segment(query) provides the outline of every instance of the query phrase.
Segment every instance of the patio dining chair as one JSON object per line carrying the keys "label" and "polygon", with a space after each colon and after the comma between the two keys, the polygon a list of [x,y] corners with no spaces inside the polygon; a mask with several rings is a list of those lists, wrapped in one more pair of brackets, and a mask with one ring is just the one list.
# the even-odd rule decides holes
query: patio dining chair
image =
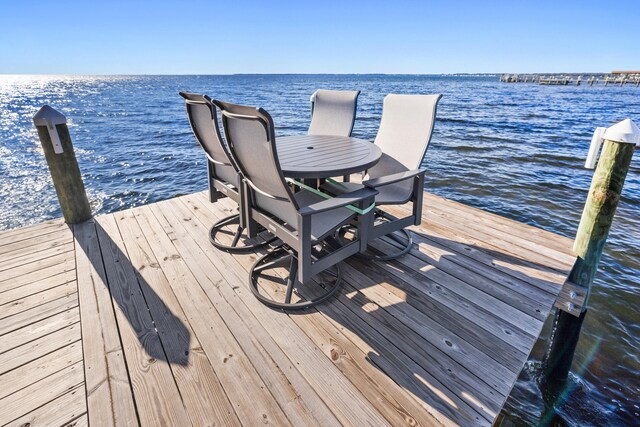
{"label": "patio dining chair", "polygon": [[[184,92],[179,92],[185,100],[187,115],[196,139],[206,154],[208,169],[209,199],[213,203],[221,197],[227,196],[239,204],[239,213],[230,215],[217,222],[210,228],[209,235],[211,243],[219,249],[234,252],[252,251],[269,243],[276,238],[272,236],[265,238],[261,235],[252,240],[246,238],[241,240],[247,225],[242,202],[242,187],[240,183],[240,175],[229,158],[220,133],[217,108],[208,96]],[[230,245],[225,243],[219,238],[219,234],[230,234],[232,238]]]}
{"label": "patio dining chair", "polygon": [[[331,181],[324,184],[322,188],[329,193],[336,194],[353,191],[364,187],[377,190],[375,218],[372,228],[369,232],[369,241],[384,236],[390,236],[401,249],[396,253],[377,255],[362,253],[364,257],[377,260],[388,260],[395,259],[408,253],[413,245],[412,236],[405,228],[411,225],[421,224],[424,177],[426,170],[420,167],[430,141],[435,121],[437,105],[442,95],[409,95],[389,94],[384,99],[382,116],[375,142],[381,149],[383,154],[379,162],[368,170],[361,185],[356,183]],[[401,218],[397,218],[384,210],[385,205],[403,205],[409,202],[412,206],[410,214]]]}
{"label": "patio dining chair", "polygon": [[[357,101],[360,91],[330,90],[319,89],[311,95],[311,121],[308,132],[309,135],[328,135],[343,136],[347,137],[351,136],[355,121],[357,105]],[[342,181],[349,181],[349,175],[345,175]]]}
{"label": "patio dining chair", "polygon": [[[252,267],[250,273],[251,290],[257,299],[269,307],[284,309],[299,309],[311,307],[324,301],[337,291],[342,280],[339,262],[366,248],[366,225],[370,221],[376,190],[364,188],[332,198],[319,192],[302,189],[294,193],[291,186],[295,181],[285,179],[279,164],[272,118],[265,110],[215,101],[221,109],[223,126],[232,160],[237,164],[246,187],[248,217],[276,235],[283,243],[280,247],[259,258]],[[333,237],[337,229],[350,222],[356,225],[356,239],[341,246]],[[287,280],[275,281],[268,279],[279,276]]]}
{"label": "patio dining chair", "polygon": [[360,91],[327,90],[319,89],[311,95],[311,122],[309,127],[308,134],[313,135],[320,135],[351,136],[356,116],[357,101]]}

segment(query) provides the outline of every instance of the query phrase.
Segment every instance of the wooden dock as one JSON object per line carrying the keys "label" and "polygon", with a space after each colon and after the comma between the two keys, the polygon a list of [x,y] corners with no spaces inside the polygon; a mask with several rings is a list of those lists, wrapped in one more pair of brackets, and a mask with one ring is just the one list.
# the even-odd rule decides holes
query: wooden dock
{"label": "wooden dock", "polygon": [[[257,254],[232,255],[215,250],[208,241],[208,227],[235,207],[228,199],[211,204],[203,192],[102,216],[72,227],[60,220],[0,233],[0,425],[22,426],[141,425],[275,425],[356,425],[491,425],[499,414],[562,288],[563,283],[574,260],[569,239],[426,193],[423,226],[413,228],[416,245],[410,254],[394,262],[372,263],[353,258],[344,267],[347,282],[339,296],[301,315],[269,310],[254,298],[248,288],[248,271]],[[383,252],[391,242],[377,245]]]}

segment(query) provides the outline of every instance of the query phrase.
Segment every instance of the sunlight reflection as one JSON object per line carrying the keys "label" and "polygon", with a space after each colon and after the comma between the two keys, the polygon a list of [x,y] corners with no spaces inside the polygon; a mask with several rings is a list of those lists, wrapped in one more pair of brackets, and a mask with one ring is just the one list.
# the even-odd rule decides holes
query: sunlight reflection
{"label": "sunlight reflection", "polygon": [[445,402],[450,406],[454,408],[458,409],[458,406],[444,393],[438,388],[431,384],[425,379],[416,373],[414,373],[414,377],[417,379],[433,392],[434,394]]}
{"label": "sunlight reflection", "polygon": [[482,403],[478,400],[472,395],[465,391],[462,391],[461,395],[463,399],[472,405],[477,409],[482,411],[491,417],[495,417],[497,414],[494,412],[487,410]]}

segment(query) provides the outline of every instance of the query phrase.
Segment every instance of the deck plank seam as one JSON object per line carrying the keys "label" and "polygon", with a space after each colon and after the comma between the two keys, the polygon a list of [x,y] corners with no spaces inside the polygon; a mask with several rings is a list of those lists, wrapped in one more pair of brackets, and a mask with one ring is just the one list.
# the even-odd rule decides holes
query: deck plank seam
{"label": "deck plank seam", "polygon": [[[536,243],[537,250],[518,244],[523,240],[517,236],[509,235],[509,239],[502,238],[508,233],[498,230],[491,230],[496,234],[488,235],[487,230],[483,230],[468,226],[470,222],[457,216],[452,216],[448,217],[440,211],[437,211],[427,205],[422,214],[422,224],[415,227],[419,230],[431,225],[435,225],[436,227],[449,229],[455,234],[462,234],[468,236],[474,240],[482,241],[486,245],[491,247],[493,251],[501,252],[520,259],[524,262],[535,263],[534,267],[544,271],[549,271],[553,273],[560,274],[564,274],[563,267],[559,266],[564,263],[561,259],[545,254],[545,250],[551,250]],[[544,264],[523,258],[523,253],[537,258],[541,258],[548,262]],[[393,212],[410,212],[406,206],[393,206],[390,210]],[[554,250],[559,257],[568,259],[571,254]],[[456,225],[458,219],[465,220],[465,228]],[[495,242],[502,242],[507,243],[505,247],[496,246]],[[476,237],[468,231],[471,230],[483,237]],[[512,245],[520,254],[507,247]],[[490,237],[489,241],[486,237]]]}
{"label": "deck plank seam", "polygon": [[[34,257],[36,253],[58,249],[66,245],[73,247],[73,240],[66,242],[44,242],[44,244],[37,244],[28,248],[17,249],[10,252],[0,254],[3,264],[7,264],[11,262],[19,262],[20,258]],[[25,262],[8,268],[4,268],[3,271],[12,268],[18,267],[29,263],[30,261]],[[41,259],[39,258],[33,261]]]}
{"label": "deck plank seam", "polygon": [[[559,270],[552,265],[558,265],[563,263],[562,259],[567,259],[571,258],[570,248],[566,247],[565,250],[554,249],[544,246],[537,242],[524,240],[520,237],[514,234],[510,234],[504,231],[489,227],[484,227],[484,229],[479,229],[474,222],[469,222],[467,218],[462,214],[458,212],[454,213],[449,213],[444,209],[437,209],[429,204],[425,203],[422,215],[422,224],[416,228],[423,228],[428,224],[435,223],[439,227],[446,227],[457,232],[469,235],[468,230],[472,230],[486,237],[490,237],[492,241],[500,241],[517,248],[520,252],[533,255],[535,257],[541,257],[551,263],[545,264],[538,263],[539,268],[554,270]],[[412,212],[406,205],[395,205],[387,208],[392,212]],[[506,247],[498,248],[501,252],[510,253],[512,256],[522,258],[522,256],[511,252]],[[540,252],[549,251],[549,250],[554,252],[558,257],[550,257]],[[514,226],[514,230],[521,228],[516,221]],[[465,225],[465,228],[461,228],[458,224],[462,221]],[[487,245],[492,243],[483,240]],[[487,212],[477,209],[483,214]],[[492,231],[491,236],[486,232]],[[530,247],[520,245],[524,243]],[[537,247],[536,251],[531,246]],[[506,240],[505,236],[510,236]],[[559,271],[562,272],[562,266]]]}
{"label": "deck plank seam", "polygon": [[[18,301],[28,298],[33,297],[45,292],[68,285],[73,282],[78,282],[74,279],[70,279],[62,283],[56,284],[44,289],[41,289],[31,293],[26,294],[22,294],[19,296],[14,296],[13,299],[4,302],[0,304],[0,309],[13,305]],[[23,287],[19,287],[9,290],[0,292],[0,298],[3,293],[10,292]],[[17,314],[24,312],[22,311],[16,313],[6,317],[0,317],[0,320],[3,320]],[[35,308],[41,305],[45,304],[50,301],[45,301],[41,303],[36,305],[30,308]],[[66,297],[69,295],[65,295],[54,299],[55,300]],[[76,294],[77,292],[71,292]],[[28,286],[29,284],[25,285]]]}
{"label": "deck plank seam", "polygon": [[[84,357],[85,353],[84,342],[82,331],[82,314],[80,308],[78,311],[78,315],[80,327],[80,334],[81,338],[80,340],[82,349],[83,365],[83,379],[82,388],[84,388],[84,401],[87,415],[88,414],[90,405],[89,404],[89,391],[87,388],[87,384],[86,371],[84,368]],[[75,255],[77,251],[77,247],[78,243],[75,228],[73,225],[69,228],[71,229],[74,246],[74,260],[76,281],[78,289],[78,296],[80,293],[79,289],[81,285],[80,280],[78,273],[77,263]],[[78,308],[79,304],[80,298],[78,297]],[[98,305],[96,299],[96,307]]]}
{"label": "deck plank seam", "polygon": [[[76,304],[71,306],[59,307],[59,310],[44,317],[39,318],[36,320],[28,324],[23,324],[19,326],[1,333],[0,337],[29,326],[31,324],[54,316],[68,310],[79,306],[77,295],[76,293]],[[67,295],[48,302],[37,307],[33,307],[25,311],[17,313],[11,316],[1,319],[5,322],[11,320],[16,320],[11,317],[17,317],[29,311],[33,311],[37,308],[45,305],[49,305],[55,302],[67,299],[74,294],[70,294],[72,295]]]}
{"label": "deck plank seam", "polygon": [[[371,299],[379,308],[384,310],[388,317],[392,318],[405,328],[412,330],[418,336],[415,338],[411,338],[412,342],[419,347],[422,343],[418,341],[423,341],[431,347],[433,347],[433,351],[440,355],[444,359],[449,359],[453,365],[459,366],[466,371],[472,376],[500,395],[504,395],[504,392],[498,390],[497,385],[492,383],[489,378],[484,377],[473,371],[462,361],[438,348],[436,344],[426,337],[414,330],[409,323],[388,310],[382,305],[377,303]],[[343,291],[344,298],[349,298],[348,294],[352,292],[360,293],[362,292],[349,281],[347,281],[347,285]],[[472,347],[477,351],[482,352],[482,349],[479,349],[463,338],[448,330],[452,336]],[[416,360],[403,349],[394,344],[395,349],[396,347],[409,358],[413,360],[419,365],[420,361]],[[343,304],[353,311],[354,310],[345,303]],[[370,299],[369,297],[363,294],[363,298]],[[496,363],[500,363],[498,360]],[[357,311],[355,314],[358,315]]]}
{"label": "deck plank seam", "polygon": [[[63,343],[60,347],[56,347],[49,351],[40,355],[34,359],[26,359],[26,361],[9,369],[5,371],[0,372],[0,377],[25,365],[48,355],[63,348],[76,343],[81,340],[79,339],[71,342]],[[21,345],[7,350],[1,353],[0,354],[5,354],[11,351],[16,350],[25,345],[27,345],[39,339],[42,339],[68,328],[72,327],[77,324],[79,325],[79,321],[67,325],[57,330],[43,336],[30,341],[25,343]]]}
{"label": "deck plank seam", "polygon": [[[66,260],[63,265],[63,271],[57,271],[58,265],[53,265],[40,270],[33,271],[25,274],[21,277],[23,277],[34,274],[32,273],[39,273],[47,269],[48,276],[36,278],[37,279],[30,278],[31,281],[20,283],[18,286],[8,287],[12,285],[7,285],[10,279],[0,282],[0,289],[3,289],[2,292],[15,289],[20,288],[26,285],[30,285],[37,282],[44,280],[49,279],[55,276],[70,272],[75,270],[75,267],[71,268],[65,267],[69,260]],[[52,274],[51,271],[55,271]],[[14,277],[13,279],[18,279]]]}
{"label": "deck plank seam", "polygon": [[[55,400],[65,394],[70,392],[74,389],[80,387],[85,381],[81,381],[70,386],[62,393],[56,395],[50,400],[40,405],[25,413],[23,413],[8,421],[6,425],[38,409]],[[57,374],[61,372],[69,369],[74,366],[80,366],[83,370],[83,364],[82,360],[72,364],[55,373],[40,380],[27,387],[31,387],[41,382],[43,382]],[[3,400],[20,392],[21,391],[26,389],[26,387],[18,391],[2,399]]]}
{"label": "deck plank seam", "polygon": [[[250,358],[246,353],[244,348],[233,333],[231,331],[224,316],[218,312],[218,316],[221,318],[223,323],[231,335],[238,348],[242,349],[244,354],[248,361]],[[267,387],[266,389],[273,400],[287,419],[293,425],[292,421],[288,418],[287,411],[282,406],[271,390]],[[215,302],[211,300],[208,294],[202,285],[185,261],[185,265],[189,270],[200,287],[215,310],[219,310],[215,306]],[[161,211],[163,202],[168,204],[172,199],[164,201],[157,202],[149,206],[149,211],[153,216],[155,221],[159,221],[157,216],[157,212],[152,209],[153,206],[157,206]],[[269,383],[260,372],[256,368],[256,372],[264,385],[265,384]],[[183,257],[183,255],[174,243],[174,238],[169,236],[175,251]],[[226,387],[221,381],[220,385],[227,395],[227,399],[232,402],[229,396]],[[180,200],[184,197],[189,197],[187,196],[174,198]],[[168,221],[168,218],[164,218]],[[235,405],[233,405],[233,406],[235,410]],[[236,313],[238,312],[234,309]]]}
{"label": "deck plank seam", "polygon": [[[313,344],[314,340],[307,335],[294,319],[296,314],[285,313],[287,317],[291,318],[296,328],[300,329],[301,333],[309,338]],[[220,213],[211,209],[208,210],[215,216],[220,218],[226,208],[219,206],[221,210]],[[376,408],[376,402],[372,401],[364,395],[361,396],[374,408]],[[352,382],[338,367],[338,371],[345,381],[352,383]],[[186,199],[182,199],[183,205],[190,210],[194,209],[186,202]],[[196,217],[201,226],[206,229],[206,224],[203,223],[201,218]],[[357,369],[365,376],[369,377],[362,369],[360,366],[356,365]],[[323,400],[328,407],[331,408],[332,404],[328,402],[320,395],[319,397]],[[397,407],[394,402],[385,398],[390,406]],[[249,254],[257,256],[261,255],[259,251],[254,251]],[[387,419],[380,411],[376,411],[383,419]],[[199,200],[204,203],[200,206],[207,206],[208,200],[204,201]],[[246,281],[246,277],[244,278],[238,277],[239,280]],[[323,357],[328,357],[322,351]],[[244,270],[246,270],[244,266],[239,266]],[[345,335],[344,339],[349,339]],[[237,262],[235,258],[233,262]],[[315,313],[317,311],[313,309]],[[295,361],[291,361],[295,364]]]}
{"label": "deck plank seam", "polygon": [[[325,319],[328,320],[318,325],[313,325],[317,328],[322,328],[326,333],[331,334],[329,327],[339,330],[334,323],[339,322],[318,308],[316,312]],[[343,298],[345,296],[344,292],[336,299],[342,311],[346,311],[360,318],[362,322],[367,323],[368,320],[364,318],[354,310],[353,305],[347,305]],[[399,347],[388,339],[383,334],[378,334],[380,339],[382,339],[386,344],[402,354],[409,360],[419,366],[421,365],[410,356],[406,353],[405,349]],[[437,419],[431,411],[439,411],[435,408],[427,409],[424,402],[421,402],[414,392],[409,391],[408,394],[415,402]],[[456,392],[452,390],[436,377],[433,377],[439,385],[446,389],[453,395],[458,397],[463,402],[468,404]],[[366,359],[377,369],[381,372],[387,374],[387,370],[373,359],[366,355]],[[359,348],[358,344],[348,335],[342,333],[343,338],[348,341],[357,348]],[[411,371],[415,371],[398,357],[394,355],[393,359],[401,364]],[[488,421],[487,415],[479,412],[477,408],[469,407],[470,409]],[[393,406],[398,406],[399,404],[396,399],[391,400],[385,399]],[[398,387],[407,388],[394,379],[390,378]],[[366,376],[370,376],[357,365],[358,369]],[[353,335],[359,335],[354,330]],[[376,402],[371,401],[374,406]],[[363,336],[361,339],[366,340]],[[328,309],[333,311],[333,308]],[[361,353],[364,350],[360,349]]]}
{"label": "deck plank seam", "polygon": [[[455,242],[459,245],[470,247],[474,250],[481,252],[488,250],[492,252],[501,252],[507,256],[519,260],[520,266],[529,268],[536,269],[546,277],[550,275],[557,276],[566,275],[566,271],[563,272],[546,267],[540,264],[525,259],[521,256],[494,245],[455,228],[449,227],[444,224],[434,224],[428,219],[422,219],[427,224],[416,228],[411,228],[411,231],[419,230],[418,236],[422,237],[427,226],[435,230],[441,229],[448,230],[448,234],[461,235],[465,240],[474,242],[475,243],[459,242]],[[541,290],[553,295],[559,286],[555,286],[553,291],[541,286],[539,279],[528,281],[521,276],[526,274],[516,270],[510,271],[505,271],[505,267],[498,267],[493,265],[496,270],[510,275],[532,285]],[[464,254],[452,246],[446,245],[449,250]],[[546,284],[550,280],[544,279]],[[482,245],[477,244],[481,241]]]}
{"label": "deck plank seam", "polygon": [[[431,277],[413,268],[404,258],[400,260],[395,260],[389,263],[389,267],[397,267],[399,264],[414,272],[416,276],[422,276],[430,282],[435,283],[469,304],[484,312],[491,317],[502,323],[503,322],[521,331],[521,332],[534,338],[532,333],[527,331],[517,324],[512,322],[508,319],[499,318],[494,312],[488,310],[486,306],[476,301],[470,299],[471,295],[467,296],[463,295],[449,284],[442,278]],[[543,322],[512,305],[506,303],[494,296],[475,286],[474,285],[456,277],[437,267],[430,261],[424,258],[422,253],[412,250],[407,256],[414,258],[419,262],[423,262],[444,274],[447,278],[451,278],[473,289],[477,292],[479,297],[485,298],[490,302],[497,302],[502,309],[507,308],[511,311],[516,311],[527,317],[520,323],[533,323],[537,324]],[[422,291],[415,286],[409,283],[416,291]],[[385,239],[384,242],[389,243],[392,239]],[[499,283],[492,280],[493,285]],[[381,253],[381,251],[377,250],[375,251]]]}
{"label": "deck plank seam", "polygon": [[[473,271],[486,279],[490,280],[504,288],[506,292],[517,294],[520,297],[539,305],[546,305],[533,297],[524,293],[516,287],[508,287],[499,282],[494,281],[483,269],[491,269],[497,274],[507,276],[522,287],[529,287],[531,284],[518,277],[512,276],[505,272],[497,269],[492,265],[488,265],[468,256],[456,249],[447,247],[428,236],[417,235],[413,230],[411,231],[419,251],[422,245],[428,244],[442,251],[451,251],[454,255],[450,260],[462,269],[469,270],[471,265],[476,266],[476,264],[483,268]],[[547,290],[536,288],[532,290],[537,290],[537,296],[548,296],[549,300],[555,299],[555,294]],[[471,262],[471,264],[466,264],[461,261],[463,256],[466,262]]]}
{"label": "deck plank seam", "polygon": [[[290,357],[269,334],[268,330],[263,327],[262,323],[257,317],[255,313],[238,294],[235,286],[230,285],[228,291],[239,298],[238,300],[230,301],[228,297],[224,295],[224,290],[220,296],[229,304],[236,316],[237,316],[249,331],[255,329],[246,322],[251,323],[248,316],[252,319],[258,330],[267,335],[268,339],[277,348],[277,352],[285,359],[279,362],[275,360],[271,353],[264,346],[264,342],[254,334],[251,340],[253,344],[269,357],[273,367],[277,368],[276,377],[282,377],[293,387],[289,375],[293,375],[298,379],[295,381],[302,381],[301,386],[303,390],[295,389],[296,399],[300,398],[300,392],[307,393],[311,392],[312,396],[303,397],[298,403],[304,407],[304,411],[314,418],[316,424],[321,424],[317,417],[316,412],[310,405],[307,398],[318,399],[322,402],[323,407],[319,409],[321,413],[324,410],[329,412],[337,424],[335,416],[330,410],[328,406],[311,386],[308,381],[299,370],[295,368],[295,363]],[[220,277],[224,277],[230,274],[239,281],[243,280],[234,271],[221,270],[219,265],[215,262],[209,256],[205,255],[206,249],[210,249],[209,242],[205,243],[205,251],[194,238],[195,250],[205,256],[214,269]],[[151,209],[156,217],[162,214],[167,223],[171,221],[169,217],[165,215],[166,210],[161,207],[157,209]],[[190,198],[185,198],[178,202],[182,207],[191,211],[193,209],[186,201]],[[280,403],[276,397],[276,401],[291,423],[294,423],[283,406],[286,402]],[[191,235],[192,229],[182,225],[181,228],[183,234],[187,236]],[[287,374],[284,369],[287,365],[297,373],[295,374]],[[205,225],[194,215],[194,217],[198,223],[202,224],[202,228],[205,229]],[[207,296],[212,303],[211,296],[205,288],[204,290]],[[265,383],[269,380],[260,373],[260,376]],[[240,308],[244,308],[247,314],[243,315]],[[185,257],[186,262],[191,257]],[[244,346],[238,341],[238,342],[244,350]],[[173,222],[170,227],[174,227]],[[328,422],[325,417],[324,422]]]}
{"label": "deck plank seam", "polygon": [[[151,212],[151,206],[158,204],[156,202],[154,203],[138,207],[131,209],[132,217],[140,229],[141,233],[149,247],[153,249],[153,247],[146,234],[144,231],[145,230],[143,226],[140,222],[136,213],[146,206],[148,206]],[[184,302],[176,295],[175,291],[171,285],[171,282],[162,268],[161,267],[161,271],[167,281],[169,285],[168,290],[173,296],[183,313],[187,313],[187,307],[185,307]],[[178,392],[181,398],[187,414],[189,413],[183,396],[183,392],[180,385],[178,383],[176,375],[171,363],[168,362],[175,385]],[[216,374],[216,380],[220,385],[221,389],[225,392],[225,397],[229,403],[231,401],[223,385]],[[197,336],[187,316],[185,314],[185,319],[189,324],[189,326],[194,335],[197,339]],[[163,352],[165,344],[161,335],[159,333],[159,339],[163,348]],[[170,237],[171,242],[175,249],[176,253],[180,254],[180,251],[173,245],[173,241]],[[143,292],[143,297],[148,308],[147,298]],[[235,411],[235,405],[231,405],[233,410],[237,418],[238,415]],[[153,319],[153,315],[151,314],[151,310],[149,310],[153,321],[155,326],[155,322]],[[211,359],[207,356],[207,359],[211,365]],[[122,233],[118,225],[118,230],[119,230],[123,239]],[[169,361],[169,359],[165,350],[165,356]],[[153,253],[151,254],[157,259],[156,255]],[[136,268],[136,277],[138,277],[138,273]],[[206,352],[203,348],[203,351],[206,355]],[[201,285],[198,283],[199,287]],[[126,250],[126,244],[125,247]],[[193,419],[192,422],[193,425]]]}
{"label": "deck plank seam", "polygon": [[[45,291],[21,298],[19,298],[11,302],[8,302],[0,306],[0,308],[7,310],[1,315],[5,317],[0,317],[0,320],[7,321],[13,317],[18,316],[32,309],[34,310],[41,306],[51,302],[66,298],[77,293],[68,288],[76,281],[70,281],[65,283],[55,286]],[[35,298],[42,297],[42,294],[49,297],[52,292],[54,297],[50,299],[31,301]],[[24,310],[13,312],[10,309],[15,307],[20,308],[24,308]],[[64,295],[58,295],[63,291]],[[6,315],[7,311],[12,314]],[[25,308],[24,302],[26,302],[26,308]]]}
{"label": "deck plank seam", "polygon": [[[44,354],[40,355],[36,359],[28,360],[24,363],[20,365],[18,365],[7,371],[5,371],[0,374],[0,379],[5,375],[23,367],[29,364],[35,363],[39,360],[47,357],[56,352],[58,352],[66,348],[74,345],[80,343],[80,339],[72,342],[66,343],[62,346]],[[0,400],[5,399],[18,392],[24,389],[61,371],[65,369],[69,366],[64,366],[59,369],[52,371],[47,375],[42,377],[36,381],[27,383],[21,387],[14,390],[11,393],[0,396]],[[80,360],[73,363],[82,362],[82,360]]]}
{"label": "deck plank seam", "polygon": [[[522,349],[529,347],[523,344],[536,338],[536,333],[543,327],[543,322],[521,311],[519,311],[528,317],[517,323],[513,320],[500,316],[489,307],[473,299],[473,295],[463,295],[452,288],[443,281],[433,278],[425,278],[436,290],[432,290],[428,287],[422,288],[417,283],[421,278],[419,273],[405,281],[408,288],[411,292],[423,296],[429,301],[437,303],[447,310],[471,321],[473,317],[478,317],[483,320],[476,325],[488,334],[517,349],[523,353]],[[488,300],[500,300],[487,293]],[[384,268],[397,278],[399,276],[390,271],[392,267]],[[459,305],[464,309],[457,309],[452,305]],[[528,330],[522,325],[526,322]],[[473,286],[463,282],[466,286]],[[404,267],[411,269],[410,265]],[[447,302],[450,298],[451,302]]]}
{"label": "deck plank seam", "polygon": [[[281,347],[281,346],[273,336],[272,332],[267,330],[266,332],[280,349],[280,350],[290,362],[292,367],[298,371],[298,372],[311,388],[315,391],[315,388],[304,373],[297,368],[296,369],[297,362],[291,358],[289,352]],[[337,419],[340,419],[340,412],[336,413],[336,409],[332,403],[327,401],[321,394],[316,392],[318,397]],[[199,223],[203,230],[206,230],[208,226],[196,215],[193,216]],[[230,273],[233,274],[240,283],[246,281],[246,277],[240,277],[234,270]],[[187,209],[192,210],[192,207],[188,205],[185,198],[179,198],[182,205]],[[232,286],[231,289],[236,295],[239,290]],[[246,305],[241,295],[239,298],[241,303]],[[247,309],[254,314],[253,310],[247,306]],[[219,218],[218,214],[212,212],[212,214]],[[225,272],[219,270],[220,274],[225,274]],[[237,262],[234,257],[232,262]],[[244,268],[240,266],[240,267],[244,272]],[[255,255],[255,251],[251,253]],[[345,380],[349,380],[345,376]],[[253,298],[253,295],[248,297]],[[207,199],[206,203],[209,203]],[[340,375],[343,375],[340,371]]]}
{"label": "deck plank seam", "polygon": [[[82,384],[78,384],[70,388],[69,388],[67,392],[42,405],[23,415],[11,421],[10,423],[20,419],[21,418],[28,417],[33,414],[40,410],[44,407],[75,393],[75,391],[82,389]],[[65,421],[64,425],[61,427],[73,427],[72,423],[87,414],[86,410],[77,416]],[[21,424],[20,427],[30,427],[30,425]]]}
{"label": "deck plank seam", "polygon": [[[105,268],[102,248],[96,226],[95,219],[90,219],[89,222],[95,233],[95,238],[97,242],[96,246],[100,255],[102,273],[105,283],[108,287],[108,291],[111,301],[111,309],[114,313],[114,319],[117,331],[118,338],[122,352],[122,359],[125,366],[125,370],[127,374],[128,383],[131,394],[131,398],[136,416],[137,425],[140,426],[141,424],[137,406],[133,392],[133,384],[129,375],[128,364],[125,353],[117,317],[115,314],[115,308],[113,305],[113,299]],[[113,390],[109,379],[111,378],[110,365],[107,358],[108,355],[106,351],[103,358],[106,369],[107,384],[109,389],[109,395],[113,396]],[[90,394],[95,389],[89,390],[87,384],[86,371],[83,369],[84,376],[85,402],[87,410],[87,414],[89,414],[90,408],[89,402]],[[96,292],[91,293],[98,311],[101,309]],[[112,401],[110,411],[112,415],[112,419],[116,420],[115,408]],[[74,238],[78,246],[75,227],[72,227]],[[93,281],[89,284],[84,285],[94,287],[97,285]],[[102,337],[102,342],[104,342],[104,335],[102,329],[99,330]],[[80,310],[80,322],[82,325],[82,310]],[[84,354],[84,338],[83,341],[83,356]],[[76,275],[78,275],[78,270],[76,267]],[[80,286],[80,282],[78,279],[78,286]],[[94,265],[95,270],[99,269]]]}
{"label": "deck plank seam", "polygon": [[[18,238],[14,240],[6,241],[1,240],[11,236],[10,232],[15,232],[17,233],[24,228],[29,228],[29,226],[25,226],[10,230],[0,231],[0,247],[5,246],[10,244],[14,244],[28,240],[34,240],[34,245],[40,243],[44,241],[49,241],[54,234],[57,233],[64,235],[68,234],[68,229],[64,228],[60,226],[55,226],[60,229],[47,230],[35,236],[28,235]],[[26,247],[34,246],[32,245],[27,245]],[[72,243],[72,239],[68,241]],[[6,232],[8,234],[3,234]]]}

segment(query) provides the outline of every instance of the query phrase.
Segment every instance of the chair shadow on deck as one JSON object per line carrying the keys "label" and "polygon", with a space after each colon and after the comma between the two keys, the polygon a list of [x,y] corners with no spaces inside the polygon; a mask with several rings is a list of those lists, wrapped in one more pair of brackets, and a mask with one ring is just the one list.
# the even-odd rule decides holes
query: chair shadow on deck
{"label": "chair shadow on deck", "polygon": [[[422,233],[411,230],[420,240],[428,238],[428,243],[446,249],[447,254],[437,259],[423,253],[416,257],[416,247],[405,257],[412,257],[410,264],[405,264],[402,259],[383,263],[372,262],[353,257],[345,265],[345,284],[336,299],[320,305],[316,309],[361,339],[370,349],[365,355],[369,363],[411,394],[422,400],[446,417],[462,425],[477,424],[490,424],[498,415],[529,354],[516,349],[509,341],[512,335],[526,337],[532,348],[538,337],[517,329],[503,313],[489,311],[481,302],[466,299],[451,290],[463,284],[459,274],[453,275],[443,267],[443,261],[452,261],[464,272],[468,272],[468,280],[492,280],[468,266],[469,254],[457,252],[450,247],[462,244],[466,251],[479,253],[502,262],[500,267],[484,264],[496,273],[533,288],[526,280],[531,279],[544,286],[559,288],[559,284],[528,275],[533,271],[542,270],[549,271],[549,267],[502,252]],[[529,314],[543,321],[554,303],[530,300],[533,305],[539,304],[542,311],[535,314],[532,308]],[[526,300],[532,297],[519,294],[513,289],[503,289],[493,296],[486,287],[481,291],[500,299],[503,293],[513,294],[513,298]],[[490,320],[484,323],[478,322],[463,311],[473,307],[473,312]],[[484,329],[492,322],[499,324],[507,335],[499,336],[498,332]],[[443,285],[439,282],[445,275],[458,284]],[[434,279],[428,272],[435,269],[441,271],[440,279]],[[519,266],[510,271],[509,266]]]}
{"label": "chair shadow on deck", "polygon": [[[156,360],[164,361],[170,364],[185,366],[189,364],[190,333],[182,320],[175,315],[152,286],[144,279],[140,271],[133,266],[127,253],[123,253],[116,243],[96,219],[79,225],[83,227],[95,226],[95,233],[91,237],[97,240],[93,245],[89,242],[81,242],[78,246],[82,248],[95,269],[102,278],[108,289],[116,316],[118,331],[127,362],[133,364],[131,353],[126,350],[134,336],[139,341],[139,345],[149,357],[148,363],[152,363]],[[147,262],[142,268],[160,268],[152,254],[144,254]],[[126,245],[138,245],[134,239],[126,241]],[[99,243],[100,249],[97,253],[91,253]],[[124,318],[128,324],[121,324]],[[90,282],[83,286],[92,286]],[[101,286],[100,282],[92,285]],[[166,281],[164,286],[170,288]],[[155,287],[163,286],[162,282]],[[172,292],[171,288],[164,291]]]}

